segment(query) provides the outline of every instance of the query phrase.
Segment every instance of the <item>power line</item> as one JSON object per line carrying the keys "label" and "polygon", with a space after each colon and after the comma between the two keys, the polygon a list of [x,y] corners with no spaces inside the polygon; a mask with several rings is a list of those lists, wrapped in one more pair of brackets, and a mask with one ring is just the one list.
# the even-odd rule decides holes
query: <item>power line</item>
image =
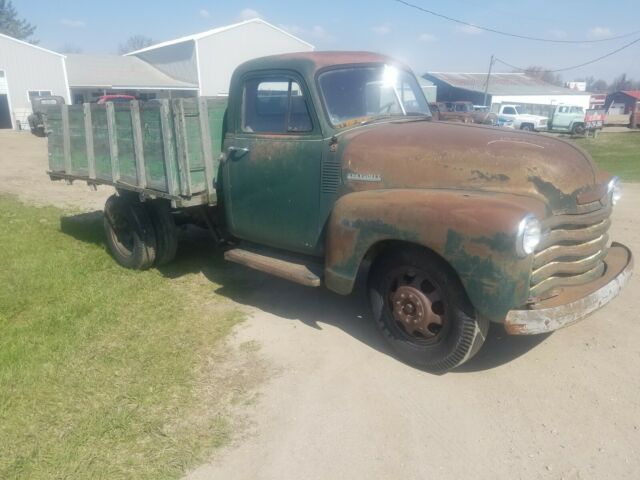
{"label": "power line", "polygon": [[[596,62],[613,55],[639,42],[640,42],[640,37],[612,51],[601,56],[591,60],[574,66],[561,68],[550,70],[545,70],[545,72],[555,73],[560,72],[571,70],[595,63]],[[511,68],[522,71],[526,71],[526,69],[515,66],[500,59],[496,58],[495,60]]]}
{"label": "power line", "polygon": [[633,36],[640,33],[640,30],[620,35],[601,39],[583,40],[574,40],[552,39],[525,35],[507,32],[491,28],[478,25],[455,18],[427,9],[404,0],[392,0],[403,5],[420,11],[452,22],[505,36],[535,41],[553,43],[577,44],[588,43],[597,43],[610,41]]}

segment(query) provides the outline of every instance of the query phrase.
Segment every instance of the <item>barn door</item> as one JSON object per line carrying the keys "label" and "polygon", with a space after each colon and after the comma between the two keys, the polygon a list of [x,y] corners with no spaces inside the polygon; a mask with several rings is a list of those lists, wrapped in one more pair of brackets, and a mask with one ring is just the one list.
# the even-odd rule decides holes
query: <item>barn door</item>
{"label": "barn door", "polygon": [[11,115],[8,102],[7,94],[0,94],[0,129],[12,129]]}

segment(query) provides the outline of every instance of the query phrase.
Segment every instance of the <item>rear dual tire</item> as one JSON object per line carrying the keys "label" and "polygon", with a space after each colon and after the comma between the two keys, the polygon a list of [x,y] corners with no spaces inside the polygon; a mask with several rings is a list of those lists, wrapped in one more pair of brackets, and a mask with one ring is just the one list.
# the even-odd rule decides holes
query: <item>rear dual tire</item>
{"label": "rear dual tire", "polygon": [[142,203],[134,195],[113,195],[106,201],[103,222],[107,244],[112,255],[119,264],[127,268],[138,270],[146,270],[155,265],[160,266],[166,264],[174,258],[177,247],[177,237],[175,224],[168,207],[164,202],[157,200]]}

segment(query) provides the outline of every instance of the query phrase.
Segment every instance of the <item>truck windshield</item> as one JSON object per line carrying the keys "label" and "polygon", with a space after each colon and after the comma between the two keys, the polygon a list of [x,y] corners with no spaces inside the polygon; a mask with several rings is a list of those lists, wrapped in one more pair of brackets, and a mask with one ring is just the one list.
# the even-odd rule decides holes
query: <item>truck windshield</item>
{"label": "truck windshield", "polygon": [[325,107],[331,123],[337,128],[342,128],[377,119],[398,116],[431,116],[425,97],[414,76],[409,72],[387,65],[368,67],[351,67],[331,70],[321,74],[318,79]]}

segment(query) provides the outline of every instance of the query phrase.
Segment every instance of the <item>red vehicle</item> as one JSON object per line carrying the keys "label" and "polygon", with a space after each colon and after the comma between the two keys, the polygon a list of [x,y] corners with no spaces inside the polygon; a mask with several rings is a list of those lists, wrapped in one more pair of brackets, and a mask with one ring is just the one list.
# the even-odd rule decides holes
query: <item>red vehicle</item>
{"label": "red vehicle", "polygon": [[127,103],[131,101],[137,99],[133,96],[129,95],[103,95],[98,99],[97,104],[103,104],[107,102],[122,103]]}

